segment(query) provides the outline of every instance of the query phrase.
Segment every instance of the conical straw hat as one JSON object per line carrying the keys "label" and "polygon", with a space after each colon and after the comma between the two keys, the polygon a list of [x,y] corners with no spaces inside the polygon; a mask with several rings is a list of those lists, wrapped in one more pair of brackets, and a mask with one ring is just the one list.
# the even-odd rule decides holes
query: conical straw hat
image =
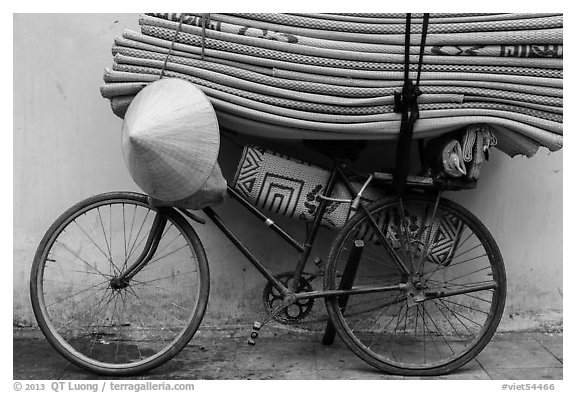
{"label": "conical straw hat", "polygon": [[219,148],[219,127],[213,107],[202,91],[189,82],[179,79],[161,79],[144,88],[135,98],[126,112],[122,133],[122,144],[125,162],[131,175],[138,186],[151,197],[166,201],[174,201],[189,197],[198,191],[204,184],[210,175],[217,160]]}

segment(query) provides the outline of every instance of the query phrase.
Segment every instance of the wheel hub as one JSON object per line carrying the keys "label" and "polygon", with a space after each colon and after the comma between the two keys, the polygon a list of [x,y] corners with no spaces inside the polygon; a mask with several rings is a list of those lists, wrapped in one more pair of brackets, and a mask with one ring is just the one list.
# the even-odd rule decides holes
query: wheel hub
{"label": "wheel hub", "polygon": [[406,284],[405,291],[406,289],[407,300],[408,306],[411,307],[426,300],[426,296],[424,292],[425,286],[422,282],[419,275],[414,275]]}
{"label": "wheel hub", "polygon": [[129,283],[127,280],[119,278],[120,277],[114,277],[110,282],[110,287],[115,290],[118,290],[123,289],[127,287]]}

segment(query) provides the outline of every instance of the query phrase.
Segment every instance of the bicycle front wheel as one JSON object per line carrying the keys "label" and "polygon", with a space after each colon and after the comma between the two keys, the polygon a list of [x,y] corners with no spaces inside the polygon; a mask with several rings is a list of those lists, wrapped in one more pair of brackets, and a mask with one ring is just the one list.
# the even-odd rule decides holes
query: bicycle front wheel
{"label": "bicycle front wheel", "polygon": [[[339,335],[354,352],[371,365],[389,373],[405,375],[437,375],[452,371],[468,362],[481,351],[490,340],[498,325],[504,308],[506,288],[505,268],[496,242],[483,224],[463,207],[444,199],[439,200],[423,195],[412,195],[402,199],[390,198],[371,204],[367,209],[381,233],[380,235],[364,212],[357,213],[344,227],[333,243],[325,273],[325,286],[326,290],[343,289],[340,282],[353,282],[353,289],[387,286],[389,290],[326,298],[327,309]],[[405,268],[395,261],[392,254],[396,254]],[[356,263],[354,270],[347,266]],[[345,274],[354,276],[342,279]],[[384,247],[386,241],[391,247]]]}
{"label": "bicycle front wheel", "polygon": [[158,210],[148,205],[146,195],[124,192],[117,192],[95,196],[79,203],[68,210],[51,226],[41,242],[34,259],[30,283],[32,306],[40,328],[55,349],[73,363],[96,373],[112,375],[129,375],[144,372],[162,364],[175,355],[187,344],[197,330],[206,309],[209,287],[209,274],[205,251],[196,233],[183,217],[171,210],[166,211],[167,222],[155,253],[147,264],[125,285],[117,285],[113,280],[130,266],[142,253]]}

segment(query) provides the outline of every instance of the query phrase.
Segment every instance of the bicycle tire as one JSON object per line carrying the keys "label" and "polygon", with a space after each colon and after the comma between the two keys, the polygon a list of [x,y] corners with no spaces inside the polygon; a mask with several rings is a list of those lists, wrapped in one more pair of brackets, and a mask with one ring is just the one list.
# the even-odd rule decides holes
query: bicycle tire
{"label": "bicycle tire", "polygon": [[[440,199],[435,211],[435,198],[418,194],[404,197],[401,202],[396,196],[372,203],[366,210],[376,221],[389,243],[407,266],[418,265],[422,256],[422,270],[417,283],[423,290],[419,293],[414,287],[373,294],[351,295],[343,303],[340,297],[325,298],[328,314],[341,338],[352,351],[366,362],[384,372],[408,376],[432,376],[452,372],[474,358],[490,341],[501,319],[506,297],[506,276],[504,263],[497,245],[489,231],[472,213],[452,201]],[[408,276],[388,262],[392,255],[385,252],[377,234],[369,227],[366,213],[360,211],[348,221],[332,243],[324,276],[325,290],[339,289],[339,279],[347,262],[346,247],[352,248],[352,240],[363,240],[363,247],[353,288],[375,284],[398,284],[411,282],[415,270],[411,267]],[[450,296],[427,299],[423,293],[454,294]],[[460,246],[468,248],[468,251],[457,251]],[[367,254],[375,249],[381,252]],[[491,289],[480,290],[483,286]]]}
{"label": "bicycle tire", "polygon": [[[133,262],[142,251],[157,209],[149,205],[145,195],[127,192],[114,192],[94,196],[78,203],[62,214],[51,226],[43,238],[35,255],[31,272],[30,289],[32,307],[40,328],[52,346],[68,360],[78,366],[95,373],[115,376],[140,374],[163,364],[183,349],[196,332],[205,312],[209,293],[209,271],[206,255],[201,241],[186,219],[171,209],[163,210],[167,221],[160,242],[152,259],[130,282],[125,288],[114,288],[110,281]],[[119,246],[123,239],[124,247]]]}

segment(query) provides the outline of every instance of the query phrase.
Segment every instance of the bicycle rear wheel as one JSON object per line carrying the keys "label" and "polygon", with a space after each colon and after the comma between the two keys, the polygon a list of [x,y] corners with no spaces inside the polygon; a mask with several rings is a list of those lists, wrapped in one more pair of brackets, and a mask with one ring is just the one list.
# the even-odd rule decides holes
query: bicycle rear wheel
{"label": "bicycle rear wheel", "polygon": [[468,362],[482,350],[491,338],[499,323],[505,303],[506,281],[504,264],[496,242],[483,224],[468,211],[453,202],[441,198],[436,206],[436,199],[422,195],[412,195],[402,199],[390,198],[371,204],[367,209],[377,224],[386,240],[408,269],[407,273],[395,263],[365,213],[359,211],[345,226],[333,242],[325,272],[325,290],[338,289],[353,248],[362,246],[354,281],[354,288],[400,285],[395,290],[351,295],[345,299],[337,297],[326,298],[327,309],[338,333],[351,350],[371,365],[389,373],[407,375],[437,375],[452,371]]}
{"label": "bicycle rear wheel", "polygon": [[34,258],[30,283],[32,306],[40,328],[55,349],[73,363],[96,373],[112,375],[128,375],[140,373],[161,365],[179,352],[189,341],[197,330],[206,309],[209,287],[209,271],[204,249],[196,233],[183,217],[171,210],[166,211],[167,222],[155,253],[147,265],[124,286],[114,285],[113,279],[130,266],[141,254],[158,211],[148,204],[146,195],[124,192],[117,192],[95,196],[79,203],[68,210],[51,226],[41,242]]}

